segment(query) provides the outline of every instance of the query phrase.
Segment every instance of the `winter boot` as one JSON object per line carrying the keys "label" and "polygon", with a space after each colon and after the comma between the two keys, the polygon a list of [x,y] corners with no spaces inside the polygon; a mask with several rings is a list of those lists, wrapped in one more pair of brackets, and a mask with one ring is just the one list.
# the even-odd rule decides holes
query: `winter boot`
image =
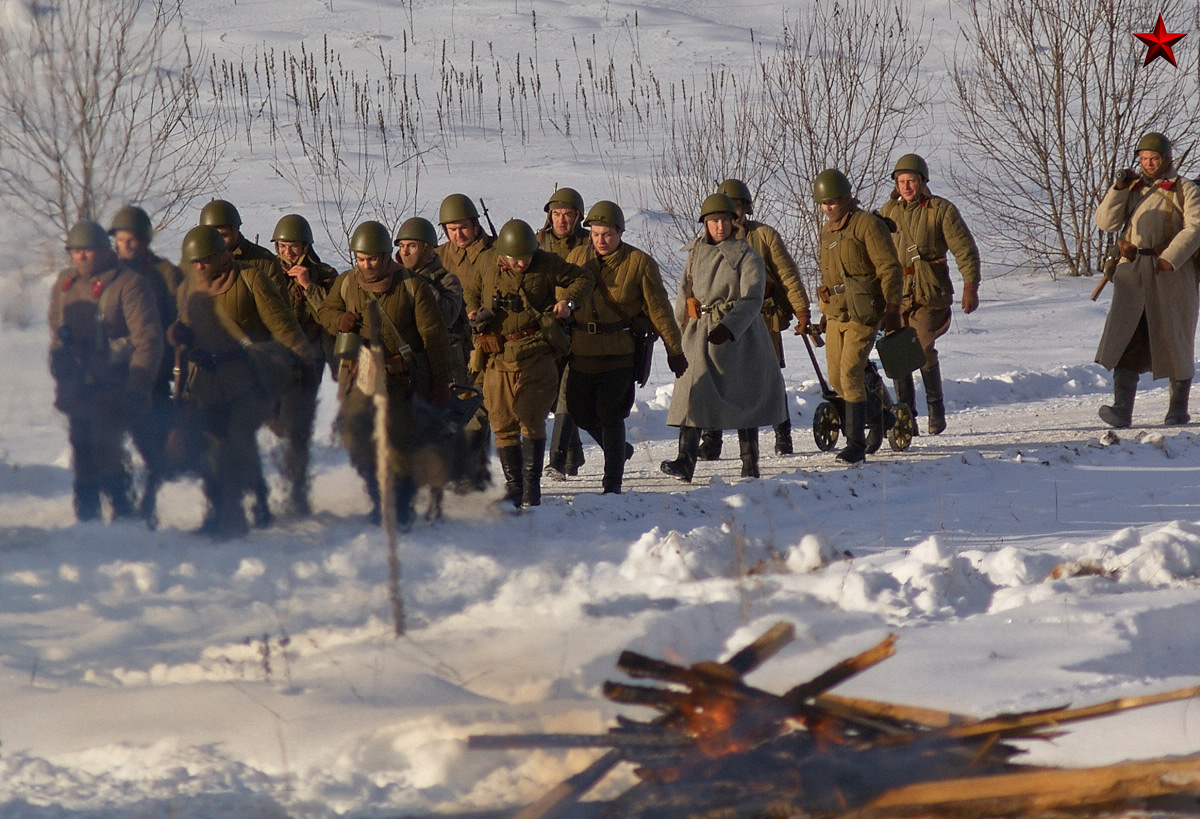
{"label": "winter boot", "polygon": [[254,489],[254,501],[252,510],[253,518],[253,524],[255,528],[267,528],[271,526],[274,520],[269,504],[269,488],[265,478],[260,472],[256,479]]}
{"label": "winter boot", "polygon": [[579,468],[585,464],[585,458],[582,443],[580,439],[578,426],[568,414],[566,428],[563,436],[566,447],[566,452],[564,462],[564,471],[566,476],[574,477],[578,475]]}
{"label": "winter boot", "polygon": [[545,470],[545,477],[560,481],[567,477],[566,463],[569,439],[567,434],[569,426],[574,426],[568,414],[564,413],[555,413],[553,424],[548,446],[548,460]]}
{"label": "winter boot", "polygon": [[132,498],[132,483],[131,476],[125,472],[121,472],[105,481],[104,492],[110,498],[113,520],[134,518],[136,514]]}
{"label": "winter boot", "polygon": [[794,447],[792,437],[792,425],[789,417],[782,423],[775,425],[774,429],[775,433],[775,441],[774,450],[776,455],[790,455],[794,454]]}
{"label": "winter boot", "polygon": [[[913,375],[910,373],[902,378],[893,380],[893,384],[896,392],[896,403],[904,403],[910,410],[914,419],[917,417],[918,413],[915,401],[915,388]],[[912,432],[914,436],[919,434],[917,427],[914,423]]]}
{"label": "winter boot", "polygon": [[1115,428],[1127,428],[1131,425],[1132,417],[1132,411],[1139,378],[1139,374],[1131,369],[1117,367],[1113,370],[1114,393],[1114,400],[1112,405],[1102,405],[1099,410],[1099,417],[1106,423]]}
{"label": "winter boot", "polygon": [[718,430],[706,429],[701,433],[699,446],[697,452],[697,460],[711,461],[720,459],[722,449],[722,431]]}
{"label": "winter boot", "polygon": [[368,514],[368,519],[371,525],[379,525],[382,519],[381,512],[381,503],[380,492],[377,479],[374,474],[364,474],[361,470],[359,475],[363,478],[368,496],[371,503],[371,510]]}
{"label": "winter boot", "polygon": [[532,439],[524,438],[521,445],[521,454],[523,467],[522,476],[522,493],[520,507],[527,508],[540,505],[541,501],[540,481],[542,474],[546,445],[546,439]]}
{"label": "winter boot", "polygon": [[759,478],[759,428],[746,428],[738,430],[739,447],[741,462],[741,477],[748,478]]}
{"label": "winter boot", "polygon": [[413,477],[397,475],[394,480],[394,498],[397,530],[401,532],[407,532],[411,530],[414,517],[414,501],[416,493],[416,486]]}
{"label": "winter boot", "polygon": [[854,464],[864,461],[866,456],[866,451],[864,431],[864,424],[866,420],[866,401],[861,402],[845,402],[845,420],[843,424],[847,445],[835,458],[839,463]]}
{"label": "winter boot", "polygon": [[99,486],[94,484],[76,482],[74,486],[74,505],[77,519],[81,522],[99,519],[101,514],[101,503]]}
{"label": "winter boot", "polygon": [[139,517],[145,522],[148,528],[152,530],[156,529],[158,524],[157,511],[157,499],[158,493],[164,480],[161,472],[151,468],[147,475],[146,483],[138,510]]}
{"label": "winter boot", "polygon": [[700,438],[700,431],[697,427],[681,426],[679,436],[679,453],[676,459],[661,462],[660,467],[662,472],[677,478],[686,483],[690,483],[693,477],[698,454]]}
{"label": "winter boot", "polygon": [[505,480],[505,498],[519,508],[521,504],[524,491],[522,470],[523,466],[523,458],[521,444],[502,447],[497,447],[496,451],[501,463],[502,472]]}
{"label": "winter boot", "polygon": [[623,422],[604,427],[600,430],[601,436],[602,450],[604,455],[604,470],[602,482],[602,494],[620,494],[622,490],[622,484],[626,458],[626,430]]}
{"label": "winter boot", "polygon": [[937,435],[944,431],[946,426],[942,380],[940,370],[940,362],[927,369],[921,370],[922,378],[924,384],[929,417],[927,427],[929,434]]}
{"label": "winter boot", "polygon": [[309,449],[306,441],[284,441],[281,469],[288,489],[287,512],[292,515],[306,517],[312,514],[309,499]]}
{"label": "winter boot", "polygon": [[1188,406],[1190,394],[1191,379],[1181,380],[1171,379],[1169,386],[1169,405],[1167,414],[1164,420],[1165,424],[1171,426],[1189,424],[1190,416],[1188,412]]}

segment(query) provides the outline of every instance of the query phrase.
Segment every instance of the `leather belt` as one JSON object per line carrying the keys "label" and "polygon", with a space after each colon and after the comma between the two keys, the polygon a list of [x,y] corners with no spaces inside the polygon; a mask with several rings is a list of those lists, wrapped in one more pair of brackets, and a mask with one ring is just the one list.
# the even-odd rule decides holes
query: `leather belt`
{"label": "leather belt", "polygon": [[1138,256],[1154,256],[1158,255],[1158,254],[1155,248],[1138,248],[1136,252]]}
{"label": "leather belt", "polygon": [[590,334],[597,334],[628,331],[629,327],[623,322],[612,322],[608,323],[590,322],[576,322],[574,326],[582,328],[585,333]]}
{"label": "leather belt", "polygon": [[535,324],[513,333],[504,335],[504,338],[508,341],[516,341],[531,336],[540,330],[539,326]]}

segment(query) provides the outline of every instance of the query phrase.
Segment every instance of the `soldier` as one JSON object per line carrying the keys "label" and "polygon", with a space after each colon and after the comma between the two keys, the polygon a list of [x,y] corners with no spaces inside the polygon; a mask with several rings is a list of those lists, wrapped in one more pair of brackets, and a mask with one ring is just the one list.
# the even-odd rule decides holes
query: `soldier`
{"label": "soldier", "polygon": [[267,426],[282,440],[282,462],[279,467],[287,490],[287,513],[304,517],[311,513],[309,464],[310,450],[322,372],[327,362],[336,379],[336,368],[333,353],[333,335],[325,330],[315,317],[338,274],[333,268],[322,262],[313,247],[313,234],[308,220],[297,214],[288,214],[281,218],[273,231],[272,239],[276,252],[272,281],[283,283],[282,295],[308,341],[312,359],[318,362],[318,367],[306,371],[299,388],[286,393],[280,400]]}
{"label": "soldier", "polygon": [[[111,221],[108,233],[113,239],[118,259],[143,277],[153,294],[160,320],[160,331],[165,334],[166,327],[175,320],[177,292],[184,276],[177,266],[153,253],[150,248],[153,231],[150,216],[140,207],[128,205],[118,210]],[[174,417],[171,388],[174,359],[164,351],[152,389],[150,411],[132,427],[132,438],[147,467],[146,483],[139,513],[153,527],[156,523],[155,504],[159,487],[172,470],[164,457],[167,438]]]}
{"label": "soldier", "polygon": [[[748,218],[753,212],[753,200],[748,186],[740,180],[731,178],[724,181],[718,191],[729,197],[736,207],[735,238],[746,239],[764,260],[766,283],[762,312],[763,320],[769,332],[781,370],[785,365],[781,333],[789,326],[793,313],[797,321],[797,334],[805,332],[811,320],[808,296],[800,277],[797,265],[785,246],[779,233],[772,227]],[[780,455],[794,454],[790,416],[785,393],[784,420],[775,426],[775,454]],[[702,460],[714,460],[720,457],[722,443],[720,430],[703,430],[698,457]]]}
{"label": "soldier", "polygon": [[867,360],[879,327],[890,333],[900,328],[901,270],[886,222],[876,215],[859,209],[849,181],[841,171],[831,168],[820,173],[813,181],[813,196],[828,219],[822,229],[819,265],[822,283],[817,290],[827,336],[826,354],[830,386],[844,401],[843,425],[848,445],[836,456],[839,462],[853,464],[865,460],[866,390],[864,380]]}
{"label": "soldier", "polygon": [[[572,187],[557,188],[543,207],[547,215],[544,226],[537,233],[538,244],[541,249],[565,259],[577,248],[588,246],[589,232],[580,225],[585,211],[582,196]],[[565,387],[568,364],[567,357],[560,359],[560,385],[548,450],[548,461],[544,475],[555,480],[563,480],[568,476],[575,476],[585,460],[577,425],[567,411]]]}
{"label": "soldier", "polygon": [[1200,246],[1200,194],[1194,182],[1178,174],[1172,163],[1172,142],[1161,133],[1145,133],[1136,148],[1139,170],[1121,169],[1098,207],[1095,218],[1100,229],[1119,233],[1117,244],[1121,257],[1113,275],[1114,293],[1095,361],[1113,371],[1114,402],[1099,408],[1100,419],[1114,428],[1130,427],[1139,374],[1150,371],[1154,379],[1169,378],[1169,406],[1163,423],[1182,426],[1190,421],[1188,407],[1194,367],[1194,348],[1198,311],[1194,255]]}
{"label": "soldier", "polygon": [[[967,314],[974,312],[979,305],[980,261],[976,244],[956,207],[949,201],[931,194],[927,185],[929,176],[926,161],[917,154],[906,154],[897,161],[892,176],[896,184],[889,200],[878,213],[891,223],[894,243],[903,267],[903,300],[901,308],[901,326],[914,328],[927,360],[921,371],[928,411],[928,433],[939,435],[946,427],[941,371],[935,340],[947,332],[950,326],[953,289],[946,260],[947,249],[952,253],[963,281],[962,310]],[[916,413],[912,373],[894,381],[898,401],[907,404]]]}
{"label": "soldier", "polygon": [[680,343],[680,333],[656,262],[644,252],[622,241],[626,223],[622,209],[612,201],[599,201],[591,208],[584,223],[592,235],[590,245],[573,250],[567,260],[591,271],[596,283],[591,298],[579,304],[571,330],[572,362],[565,379],[567,407],[571,417],[599,443],[604,455],[603,494],[620,494],[625,464],[632,451],[627,445],[625,423],[634,402],[636,335],[653,327],[665,342],[668,364],[677,377],[682,376],[688,365]]}
{"label": "soldier", "polygon": [[[392,259],[393,240],[387,227],[378,221],[365,221],[354,230],[349,243],[356,265],[340,274],[319,312],[320,321],[332,332],[357,335],[363,332],[368,302],[378,303],[382,352],[385,361],[389,443],[396,476],[393,498],[398,526],[406,529],[411,526],[416,485],[411,456],[415,445],[412,404],[414,394],[443,407],[449,403],[452,372],[449,334],[432,285]],[[371,519],[377,523],[381,516],[381,492],[377,476],[376,444],[373,439],[375,419],[374,386],[360,370],[357,357],[340,362],[338,426],[352,463],[365,483],[372,504]]]}
{"label": "soldier", "polygon": [[225,241],[233,256],[233,261],[244,264],[251,264],[270,276],[280,293],[286,291],[287,281],[282,278],[282,271],[275,265],[275,257],[270,250],[251,241],[241,233],[242,219],[236,207],[227,200],[213,199],[203,207],[197,225],[215,227]]}
{"label": "soldier", "polygon": [[59,273],[52,289],[48,319],[51,334],[50,369],[56,383],[55,407],[67,415],[74,465],[74,507],[79,521],[95,520],[101,515],[101,493],[109,498],[113,520],[134,515],[131,493],[132,480],[123,455],[123,436],[151,410],[151,394],[163,352],[163,334],[154,295],[144,278],[120,262],[103,227],[92,221],[80,221],[67,234],[66,248],[71,254],[72,266]]}
{"label": "soldier", "polygon": [[466,353],[462,339],[469,338],[469,328],[466,321],[462,284],[457,276],[445,269],[437,252],[437,235],[432,223],[421,217],[412,217],[401,224],[394,243],[397,248],[396,259],[408,270],[424,278],[432,285],[450,336],[452,371],[452,384],[469,385],[470,381],[466,367]]}
{"label": "soldier", "polygon": [[742,477],[759,478],[758,427],[780,423],[785,415],[785,387],[761,312],[765,286],[764,261],[747,240],[734,237],[736,206],[725,194],[715,193],[704,199],[699,214],[705,231],[691,244],[674,311],[682,330],[682,347],[688,367],[677,378],[666,423],[680,428],[678,458],[661,462],[661,471],[690,484],[697,459],[700,429],[738,429]]}
{"label": "soldier", "polygon": [[[482,229],[478,210],[467,195],[456,193],[446,197],[439,208],[439,222],[448,240],[436,249],[444,268],[457,277],[464,290],[477,280],[480,274],[494,263],[492,249],[494,238]],[[474,460],[473,477],[467,481],[475,489],[484,489],[491,481],[488,464],[490,443],[490,426],[485,405],[481,408],[466,426],[467,448]],[[462,343],[472,387],[481,390],[485,357],[482,353],[473,356],[473,337],[468,326],[463,330]]]}
{"label": "soldier", "polygon": [[[248,527],[241,501],[247,492],[258,493],[264,482],[255,433],[270,417],[277,401],[320,367],[310,344],[274,283],[254,265],[238,263],[215,227],[197,226],[188,231],[181,244],[181,263],[188,275],[179,291],[178,319],[168,330],[168,342],[186,351],[189,364],[186,394],[204,436],[205,450],[201,469],[204,489],[211,508],[200,532],[223,539],[245,534]],[[268,525],[271,513],[260,493],[254,510],[256,527]]]}
{"label": "soldier", "polygon": [[555,402],[558,386],[556,355],[565,354],[570,340],[557,322],[571,318],[575,307],[590,297],[593,285],[590,273],[539,248],[533,229],[524,221],[512,220],[503,225],[495,245],[495,259],[479,280],[467,285],[465,294],[469,321],[477,334],[476,347],[485,357],[484,398],[506,482],[506,498],[520,508],[540,505],[540,482],[545,451],[545,420]]}

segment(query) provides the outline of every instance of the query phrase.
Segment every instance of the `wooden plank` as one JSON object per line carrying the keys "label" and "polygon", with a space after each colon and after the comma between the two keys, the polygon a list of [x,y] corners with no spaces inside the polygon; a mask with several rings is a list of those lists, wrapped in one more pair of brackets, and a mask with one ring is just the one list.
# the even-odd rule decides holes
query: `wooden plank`
{"label": "wooden plank", "polygon": [[895,651],[896,634],[890,634],[876,646],[855,656],[842,661],[811,680],[793,687],[781,697],[790,703],[798,706],[808,699],[819,695],[893,655]]}
{"label": "wooden plank", "polygon": [[824,693],[815,698],[814,704],[821,710],[827,711],[835,716],[850,718],[857,716],[906,722],[921,726],[933,728],[943,728],[973,722],[971,718],[960,714],[917,706],[892,703],[829,693]]}

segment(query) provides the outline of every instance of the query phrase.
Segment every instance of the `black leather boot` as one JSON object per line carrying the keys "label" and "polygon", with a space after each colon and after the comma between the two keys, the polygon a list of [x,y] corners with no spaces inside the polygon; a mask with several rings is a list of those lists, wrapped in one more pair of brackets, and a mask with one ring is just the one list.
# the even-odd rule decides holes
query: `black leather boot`
{"label": "black leather boot", "polygon": [[921,370],[922,378],[924,384],[929,417],[927,428],[930,435],[937,435],[946,429],[943,389],[939,363],[927,370]]}
{"label": "black leather boot", "polygon": [[846,402],[843,429],[848,445],[836,456],[836,460],[841,463],[852,464],[864,461],[866,456],[864,425],[866,418],[866,402]]}
{"label": "black leather boot", "polygon": [[564,472],[566,476],[577,476],[579,468],[585,464],[585,460],[583,448],[579,433],[579,428],[572,418],[568,415],[566,421],[565,429],[563,438],[566,449],[564,464]]}
{"label": "black leather boot", "polygon": [[523,457],[521,444],[502,447],[497,447],[496,451],[500,461],[506,487],[505,498],[519,508],[523,497]]}
{"label": "black leather boot", "polygon": [[719,459],[722,452],[722,430],[705,429],[701,434],[697,454],[698,460],[710,461]]}
{"label": "black leather boot", "polygon": [[759,428],[738,429],[739,448],[741,463],[741,477],[748,478],[759,478]]}
{"label": "black leather boot", "polygon": [[697,427],[681,426],[679,436],[679,456],[675,459],[661,462],[660,467],[662,472],[677,478],[686,483],[690,483],[693,477],[697,459],[700,437],[700,431]]}
{"label": "black leather boot", "polygon": [[1190,419],[1188,408],[1191,384],[1191,379],[1181,380],[1171,379],[1169,386],[1169,407],[1164,421],[1165,425],[1184,425],[1189,423]]}
{"label": "black leather boot", "polygon": [[1114,400],[1112,405],[1102,405],[1099,409],[1099,417],[1110,426],[1117,428],[1128,428],[1131,424],[1133,406],[1139,378],[1139,374],[1133,370],[1119,367],[1113,370],[1114,394]]}
{"label": "black leather boot", "polygon": [[394,480],[394,497],[397,529],[402,532],[407,532],[411,530],[414,517],[414,501],[416,493],[416,486],[413,477],[397,475]]}
{"label": "black leather boot", "polygon": [[81,483],[77,481],[74,485],[74,505],[77,519],[82,522],[99,519],[101,513],[101,502],[99,485],[89,483]]}
{"label": "black leather boot", "polygon": [[105,481],[104,492],[110,498],[113,520],[134,518],[136,514],[132,496],[132,483],[131,476],[126,472],[121,472]]}
{"label": "black leather boot", "polygon": [[546,439],[530,439],[526,438],[522,440],[521,451],[523,468],[522,475],[522,485],[521,508],[527,508],[540,505],[541,501],[540,481],[542,474],[546,445]]}
{"label": "black leather boot", "polygon": [[555,413],[547,450],[548,460],[545,470],[545,476],[553,480],[565,480],[566,474],[566,463],[568,448],[567,426],[575,427],[567,413]]}
{"label": "black leather boot", "polygon": [[602,482],[602,494],[620,494],[622,490],[623,475],[626,459],[626,430],[623,422],[604,427],[600,430],[602,447],[604,458],[604,470]]}
{"label": "black leather boot", "polygon": [[794,454],[794,446],[792,438],[792,424],[789,417],[782,423],[775,425],[774,429],[775,435],[775,441],[774,450],[776,455],[790,455]]}

